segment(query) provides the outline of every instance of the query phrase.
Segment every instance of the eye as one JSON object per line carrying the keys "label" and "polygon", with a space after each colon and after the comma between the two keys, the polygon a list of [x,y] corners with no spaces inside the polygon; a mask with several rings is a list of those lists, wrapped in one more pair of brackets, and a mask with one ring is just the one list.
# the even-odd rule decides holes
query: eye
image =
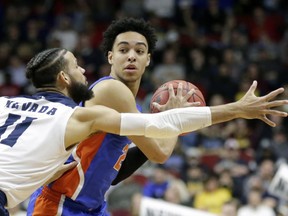
{"label": "eye", "polygon": [[125,53],[129,50],[126,48],[121,48],[118,50],[122,53]]}
{"label": "eye", "polygon": [[146,52],[142,49],[138,49],[136,52],[139,54],[142,54]]}

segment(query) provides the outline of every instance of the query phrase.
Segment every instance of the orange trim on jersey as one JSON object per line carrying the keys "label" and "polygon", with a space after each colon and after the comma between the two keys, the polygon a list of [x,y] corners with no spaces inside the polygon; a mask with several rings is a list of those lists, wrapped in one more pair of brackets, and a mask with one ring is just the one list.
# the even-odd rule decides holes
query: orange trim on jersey
{"label": "orange trim on jersey", "polygon": [[123,153],[118,159],[113,168],[114,168],[118,173],[122,165],[122,163],[125,159],[129,148],[129,144],[128,144],[123,148],[122,152],[123,150]]}
{"label": "orange trim on jersey", "polygon": [[43,216],[43,211],[45,212],[45,216],[53,216],[57,215],[59,205],[61,198],[61,194],[59,193],[54,192],[50,190],[45,186],[42,191],[42,192],[37,198],[35,202],[35,205],[32,216]]}
{"label": "orange trim on jersey", "polygon": [[[94,157],[97,153],[106,135],[106,133],[96,133],[88,138],[77,145],[77,148],[76,153],[79,158],[85,158],[85,160],[80,160],[83,172],[85,173],[89,167],[90,164]],[[63,194],[68,197],[72,197],[79,184],[80,180],[80,178],[77,167],[76,167],[67,172],[54,182],[51,188],[51,189]]]}
{"label": "orange trim on jersey", "polygon": [[98,133],[88,138],[82,142],[77,146],[77,150],[76,152],[78,157],[81,158],[85,158],[85,160],[83,161],[81,161],[82,168],[85,174],[91,163],[103,142],[104,139],[106,135],[106,133]]}

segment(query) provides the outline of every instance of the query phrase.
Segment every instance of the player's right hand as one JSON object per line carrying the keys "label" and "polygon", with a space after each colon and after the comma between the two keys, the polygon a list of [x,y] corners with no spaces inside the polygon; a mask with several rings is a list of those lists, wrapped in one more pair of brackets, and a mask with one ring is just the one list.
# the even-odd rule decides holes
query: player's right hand
{"label": "player's right hand", "polygon": [[168,89],[169,93],[169,97],[166,103],[162,105],[155,102],[154,101],[153,106],[159,110],[161,112],[167,110],[176,108],[189,107],[196,106],[200,106],[200,102],[189,102],[189,98],[195,93],[195,89],[191,89],[191,90],[186,93],[188,94],[183,95],[183,84],[181,83],[179,83],[177,88],[177,92],[176,95],[172,84],[169,84]]}

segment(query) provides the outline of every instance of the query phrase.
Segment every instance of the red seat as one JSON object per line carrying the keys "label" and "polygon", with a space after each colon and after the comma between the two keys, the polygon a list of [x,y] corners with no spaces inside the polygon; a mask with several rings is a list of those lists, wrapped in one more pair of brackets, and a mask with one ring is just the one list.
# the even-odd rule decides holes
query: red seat
{"label": "red seat", "polygon": [[220,157],[216,154],[205,154],[207,155],[202,155],[200,161],[201,161],[201,165],[202,164],[211,170],[213,170],[214,166],[220,161]]}

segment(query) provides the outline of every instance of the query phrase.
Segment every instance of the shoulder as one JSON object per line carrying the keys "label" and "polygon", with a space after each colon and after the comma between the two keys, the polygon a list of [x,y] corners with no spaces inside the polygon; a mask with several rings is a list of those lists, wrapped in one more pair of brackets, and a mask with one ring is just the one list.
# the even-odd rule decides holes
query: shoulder
{"label": "shoulder", "polygon": [[132,112],[137,110],[136,107],[136,103],[135,98],[131,91],[125,84],[118,80],[112,79],[108,79],[110,80],[104,80],[98,83],[93,87],[94,97],[89,101],[85,101],[85,106],[103,105],[114,109],[120,112]]}
{"label": "shoulder", "polygon": [[93,88],[94,95],[96,98],[102,96],[112,98],[118,98],[118,99],[123,97],[124,98],[134,97],[132,93],[128,87],[122,82],[118,80],[112,79],[108,79],[110,80],[105,80],[100,82],[96,85]]}

